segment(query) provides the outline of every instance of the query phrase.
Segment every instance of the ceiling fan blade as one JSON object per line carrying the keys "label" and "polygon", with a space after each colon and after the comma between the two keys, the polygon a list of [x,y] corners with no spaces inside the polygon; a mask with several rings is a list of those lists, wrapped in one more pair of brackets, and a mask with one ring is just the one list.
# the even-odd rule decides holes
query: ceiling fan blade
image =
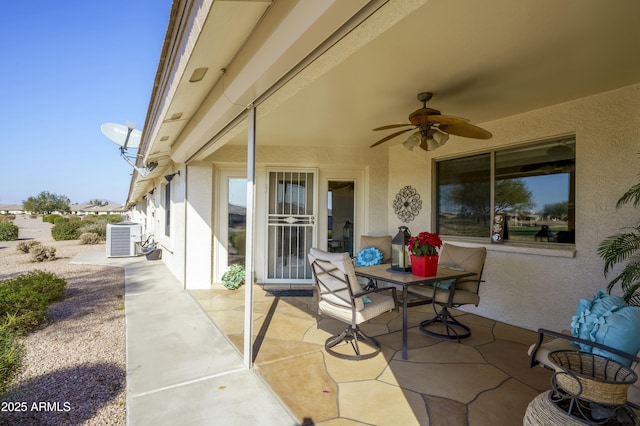
{"label": "ceiling fan blade", "polygon": [[439,129],[447,133],[454,135],[468,138],[483,139],[490,139],[492,136],[492,134],[486,130],[474,125],[467,123],[461,124],[455,124],[439,126]]}
{"label": "ceiling fan blade", "polygon": [[409,115],[409,121],[416,125],[420,125],[428,123],[455,124],[461,124],[466,123],[470,120],[460,117],[444,115],[440,114],[440,111],[430,108],[422,108],[415,111]]}
{"label": "ceiling fan blade", "polygon": [[450,116],[444,115],[428,115],[427,118],[429,122],[434,122],[444,124],[463,124],[468,123],[469,120],[461,117]]}
{"label": "ceiling fan blade", "polygon": [[394,128],[396,128],[408,126],[414,126],[414,125],[410,123],[405,123],[407,124],[396,124],[388,125],[372,129],[374,130],[372,131],[386,130]]}
{"label": "ceiling fan blade", "polygon": [[370,148],[372,148],[389,140],[401,134],[414,130],[414,128],[409,128],[411,129],[405,129],[391,134],[371,145]]}

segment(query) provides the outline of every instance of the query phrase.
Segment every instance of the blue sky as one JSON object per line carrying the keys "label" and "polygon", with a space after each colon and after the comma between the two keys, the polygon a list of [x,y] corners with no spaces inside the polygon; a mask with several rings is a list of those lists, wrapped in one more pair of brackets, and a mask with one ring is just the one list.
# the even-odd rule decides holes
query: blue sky
{"label": "blue sky", "polygon": [[103,1],[69,0],[55,2],[49,0],[3,1],[0,17],[0,52],[3,56],[0,71],[0,204],[19,204],[30,196],[46,191],[69,197],[72,203],[81,203],[97,198],[124,203],[127,197],[132,168],[119,155],[118,147],[101,134],[100,125],[106,122],[124,123],[131,120],[142,130],[168,21],[172,0],[111,0]]}

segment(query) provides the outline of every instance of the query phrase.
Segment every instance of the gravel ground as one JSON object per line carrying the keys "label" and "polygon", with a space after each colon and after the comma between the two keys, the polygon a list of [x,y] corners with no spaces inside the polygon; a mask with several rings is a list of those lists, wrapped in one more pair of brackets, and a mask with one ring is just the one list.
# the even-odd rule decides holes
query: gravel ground
{"label": "gravel ground", "polygon": [[[48,313],[49,322],[21,339],[26,351],[23,370],[11,388],[8,396],[0,402],[0,425],[126,425],[126,394],[124,284],[123,268],[86,265],[75,265],[68,263],[82,250],[105,250],[105,245],[82,245],[75,241],[54,241],[50,234],[51,224],[19,215],[14,222],[20,229],[19,240],[10,242],[0,242],[0,281],[36,269],[55,273],[67,280],[66,299],[51,306]],[[57,248],[57,260],[39,263],[30,263],[28,255],[16,250],[17,241],[26,239],[34,239]]]}

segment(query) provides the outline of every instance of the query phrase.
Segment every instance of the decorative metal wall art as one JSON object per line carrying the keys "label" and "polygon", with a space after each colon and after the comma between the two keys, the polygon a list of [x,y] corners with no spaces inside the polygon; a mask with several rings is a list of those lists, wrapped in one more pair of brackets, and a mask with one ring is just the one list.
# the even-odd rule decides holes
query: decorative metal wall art
{"label": "decorative metal wall art", "polygon": [[393,204],[394,211],[402,222],[406,223],[412,221],[418,214],[422,207],[422,201],[416,190],[410,186],[406,186],[401,189],[395,197]]}

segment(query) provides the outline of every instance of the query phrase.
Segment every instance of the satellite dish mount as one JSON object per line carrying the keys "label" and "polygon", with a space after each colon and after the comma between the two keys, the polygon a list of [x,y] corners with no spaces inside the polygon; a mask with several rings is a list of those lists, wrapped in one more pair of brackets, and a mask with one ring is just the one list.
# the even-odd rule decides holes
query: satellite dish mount
{"label": "satellite dish mount", "polygon": [[146,177],[158,164],[155,162],[146,164],[145,167],[141,168],[137,167],[135,163],[138,155],[129,155],[127,151],[130,148],[137,150],[139,146],[141,137],[141,132],[134,127],[136,127],[135,123],[129,122],[124,125],[113,123],[104,123],[101,127],[101,131],[105,136],[120,147],[120,156],[138,172],[142,177]]}

